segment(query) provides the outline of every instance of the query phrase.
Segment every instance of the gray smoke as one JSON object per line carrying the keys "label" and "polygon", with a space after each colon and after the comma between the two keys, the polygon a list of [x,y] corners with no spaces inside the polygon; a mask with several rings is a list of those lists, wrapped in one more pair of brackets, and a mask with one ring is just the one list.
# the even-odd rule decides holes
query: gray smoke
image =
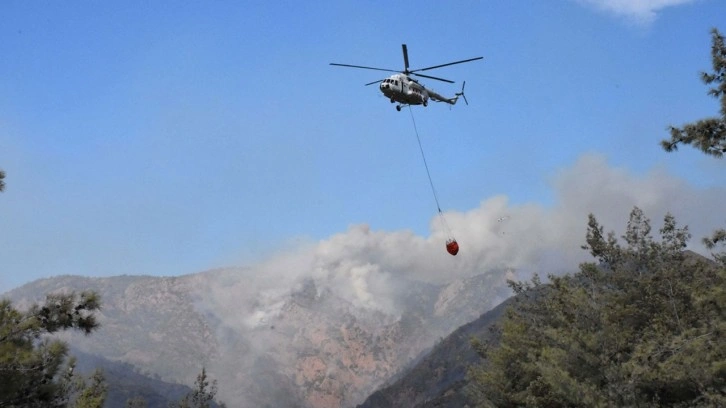
{"label": "gray smoke", "polygon": [[476,208],[467,211],[444,213],[447,223],[462,248],[455,258],[446,253],[444,244],[448,235],[437,218],[431,219],[429,236],[423,237],[408,231],[374,231],[365,225],[356,225],[327,239],[276,254],[241,273],[234,273],[212,290],[216,299],[232,296],[242,299],[256,299],[245,305],[243,323],[247,325],[266,320],[277,312],[283,299],[304,279],[312,279],[319,290],[329,290],[347,299],[356,306],[395,314],[396,287],[401,281],[416,280],[440,283],[497,270],[514,270],[520,278],[536,270],[541,274],[576,271],[578,263],[589,259],[589,255],[580,248],[584,241],[588,213],[593,213],[604,227],[621,235],[633,206],[641,207],[652,222],[653,230],[657,231],[666,212],[672,213],[681,225],[688,224],[693,235],[691,249],[706,254],[699,240],[715,227],[724,223],[722,204],[726,202],[726,188],[698,189],[659,169],[639,176],[625,169],[611,167],[601,155],[584,155],[571,167],[562,170],[551,182],[556,200],[552,206],[537,204],[511,205],[505,195],[487,198]]}
{"label": "gray smoke", "polygon": [[430,220],[430,235],[421,236],[409,231],[371,230],[367,225],[354,225],[345,231],[318,242],[310,242],[280,252],[248,268],[217,271],[215,278],[203,280],[207,286],[199,288],[199,309],[218,320],[221,332],[216,334],[223,344],[226,330],[243,335],[244,344],[221,345],[247,357],[239,362],[240,373],[259,364],[258,356],[269,356],[271,349],[288,350],[290,340],[273,329],[293,294],[304,292],[307,298],[322,298],[324,293],[331,293],[353,306],[348,310],[365,310],[383,315],[388,322],[400,318],[402,288],[414,281],[446,283],[480,274],[489,274],[493,285],[503,286],[506,279],[528,279],[534,271],[542,275],[576,271],[579,263],[590,259],[589,254],[579,247],[584,243],[588,213],[593,213],[605,228],[621,236],[633,206],[639,206],[650,219],[656,235],[665,213],[673,213],[680,225],[688,224],[693,235],[691,249],[706,254],[699,240],[715,227],[724,224],[723,204],[726,200],[726,188],[696,188],[659,169],[640,175],[624,169],[611,167],[602,156],[586,155],[551,179],[555,200],[548,206],[536,203],[511,204],[505,194],[484,199],[479,206],[467,211],[444,213],[446,222],[461,246],[461,252],[454,258],[446,252],[444,245],[449,235],[438,218]]}

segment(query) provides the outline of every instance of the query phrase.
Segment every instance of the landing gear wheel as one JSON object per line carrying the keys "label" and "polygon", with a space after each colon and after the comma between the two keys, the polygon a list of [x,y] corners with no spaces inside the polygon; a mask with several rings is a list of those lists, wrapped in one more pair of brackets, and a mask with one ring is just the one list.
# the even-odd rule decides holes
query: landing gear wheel
{"label": "landing gear wheel", "polygon": [[399,105],[397,105],[396,108],[397,111],[401,111],[401,106]]}
{"label": "landing gear wheel", "polygon": [[427,107],[428,103],[428,102],[427,100],[423,100],[423,106],[426,107]]}
{"label": "landing gear wheel", "polygon": [[393,98],[390,98],[390,102],[393,103],[395,102]]}

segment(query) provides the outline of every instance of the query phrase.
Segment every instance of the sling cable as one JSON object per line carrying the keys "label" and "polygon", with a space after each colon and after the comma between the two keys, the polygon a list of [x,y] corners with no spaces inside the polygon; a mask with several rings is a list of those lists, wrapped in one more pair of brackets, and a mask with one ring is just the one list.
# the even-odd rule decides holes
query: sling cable
{"label": "sling cable", "polygon": [[445,232],[447,236],[446,245],[447,252],[453,256],[455,256],[459,251],[459,246],[456,240],[453,236],[440,207],[439,200],[430,173],[417,129],[416,124],[410,104],[409,109],[419,147],[432,192],[437,206],[438,214]]}

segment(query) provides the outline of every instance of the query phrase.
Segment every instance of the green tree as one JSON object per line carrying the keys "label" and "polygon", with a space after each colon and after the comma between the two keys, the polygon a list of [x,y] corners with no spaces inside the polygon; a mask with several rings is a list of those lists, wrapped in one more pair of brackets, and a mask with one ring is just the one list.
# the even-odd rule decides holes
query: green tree
{"label": "green tree", "polygon": [[82,397],[86,387],[74,382],[79,377],[73,377],[74,361],[67,358],[68,346],[63,342],[48,335],[65,330],[78,330],[88,335],[99,327],[94,313],[100,308],[100,297],[94,292],[87,291],[79,294],[49,294],[42,305],[33,304],[25,313],[15,309],[9,300],[0,300],[0,407],[64,407],[76,392]]}
{"label": "green tree", "polygon": [[105,402],[107,393],[107,386],[103,374],[97,369],[88,379],[81,377],[74,382],[74,387],[72,394],[71,403],[68,405],[73,408],[102,408]]}
{"label": "green tree", "polygon": [[170,407],[175,408],[210,408],[214,405],[224,407],[225,405],[221,403],[217,403],[214,399],[217,392],[217,381],[213,380],[210,384],[205,368],[203,367],[201,372],[195,381],[195,388],[180,401]]}
{"label": "green tree", "polygon": [[712,61],[713,73],[701,72],[702,80],[707,84],[714,84],[708,93],[716,98],[720,98],[721,105],[720,112],[722,117],[705,119],[686,125],[682,128],[670,127],[671,139],[662,141],[661,145],[667,152],[677,150],[679,144],[690,144],[707,154],[721,158],[726,151],[726,47],[723,37],[715,27],[712,31]]}
{"label": "green tree", "polygon": [[537,277],[531,282],[510,282],[518,301],[507,313],[499,329],[499,344],[475,345],[486,361],[469,372],[471,396],[478,406],[514,407],[519,406],[575,407],[586,406],[704,406],[726,406],[726,343],[722,340],[726,331],[726,268],[683,251],[690,236],[686,228],[679,228],[671,215],[665,217],[659,241],[652,239],[650,222],[639,208],[632,210],[622,245],[612,232],[606,235],[594,216],[590,215],[585,246],[596,259],[598,263],[584,263],[575,275],[550,276],[551,284],[543,285]]}
{"label": "green tree", "polygon": [[5,172],[2,170],[0,170],[0,192],[4,191],[5,185],[5,180],[4,182],[5,176]]}
{"label": "green tree", "polygon": [[[714,254],[715,263],[683,250],[690,236],[686,228],[678,228],[672,215],[665,216],[660,242],[652,238],[650,222],[637,207],[631,213],[622,244],[611,231],[607,235],[592,214],[589,218],[585,247],[596,259],[598,263],[583,263],[575,275],[549,276],[551,284],[543,286],[537,276],[530,282],[510,282],[517,300],[496,330],[499,340],[488,344],[472,343],[485,361],[469,371],[471,397],[477,406],[516,407],[642,406],[705,407],[726,406],[726,285],[726,253]],[[726,49],[723,36],[713,28],[713,73],[702,73],[705,84],[715,84],[708,93],[721,99],[721,117],[702,120],[680,128],[670,127],[671,139],[660,142],[666,151],[676,150],[679,144],[692,144],[707,154],[721,158],[726,149]],[[726,242],[726,230],[720,229],[702,241],[710,250]]]}
{"label": "green tree", "polygon": [[[707,84],[715,84],[707,93],[721,100],[720,118],[709,118],[688,124],[681,128],[670,127],[671,139],[661,141],[662,147],[669,152],[676,150],[679,143],[692,144],[707,154],[721,158],[726,151],[726,45],[724,38],[716,28],[711,30],[712,38],[712,63],[713,73],[701,72],[702,80]],[[714,231],[711,237],[703,238],[703,243],[710,249],[726,244],[726,229],[721,228]],[[716,260],[726,266],[726,252],[714,253]]]}
{"label": "green tree", "polygon": [[[726,246],[726,229],[718,229],[713,233],[711,237],[707,237],[703,238],[703,242],[707,248],[713,250],[717,245]],[[726,252],[722,252],[718,253],[714,253],[713,256],[722,266],[726,267]]]}

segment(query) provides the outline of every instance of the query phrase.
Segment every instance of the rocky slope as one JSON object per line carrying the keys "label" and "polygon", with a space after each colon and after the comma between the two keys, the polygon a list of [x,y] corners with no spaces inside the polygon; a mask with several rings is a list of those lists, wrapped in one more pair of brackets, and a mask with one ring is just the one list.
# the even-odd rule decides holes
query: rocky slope
{"label": "rocky slope", "polygon": [[249,270],[241,269],[224,269],[180,277],[168,278],[125,276],[109,278],[86,278],[67,276],[37,281],[5,294],[21,308],[44,297],[47,292],[92,289],[101,293],[103,305],[99,318],[103,326],[91,336],[62,334],[74,347],[84,353],[133,366],[138,372],[155,376],[164,381],[191,385],[203,365],[211,377],[218,380],[220,400],[237,407],[353,407],[448,333],[497,304],[506,292],[503,271],[438,284],[409,281],[396,284],[392,295],[378,303],[376,298],[366,298],[364,304],[338,290],[337,286],[320,279],[300,278],[287,290],[276,286],[261,287],[251,283]]}
{"label": "rocky slope", "polygon": [[481,316],[477,319],[459,328],[440,342],[429,352],[392,382],[370,395],[358,408],[393,408],[405,406],[412,408],[445,407],[468,407],[465,387],[467,370],[470,366],[481,363],[481,359],[471,345],[471,339],[476,338],[484,342],[497,336],[491,329],[504,314],[512,299],[509,299]]}

